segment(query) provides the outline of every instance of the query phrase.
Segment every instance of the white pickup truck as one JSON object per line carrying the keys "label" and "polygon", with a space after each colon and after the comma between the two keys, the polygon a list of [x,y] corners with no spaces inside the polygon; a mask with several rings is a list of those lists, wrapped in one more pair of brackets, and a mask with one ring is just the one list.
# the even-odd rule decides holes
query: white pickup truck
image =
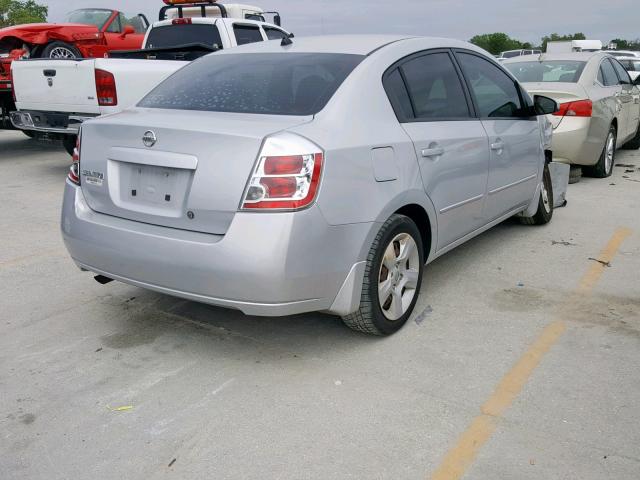
{"label": "white pickup truck", "polygon": [[[291,35],[278,25],[264,22],[264,12],[255,6],[207,4],[167,11],[167,6],[160,12],[163,19],[153,24],[146,34],[142,51],[111,52],[111,58],[62,60],[56,59],[36,59],[16,61],[12,63],[12,75],[17,111],[11,113],[11,120],[14,126],[29,136],[46,135],[62,138],[65,148],[71,153],[75,145],[77,133],[82,122],[93,117],[118,112],[133,105],[164,79],[191,61],[211,52],[253,42],[282,39]],[[242,17],[233,18],[229,13]],[[275,22],[280,23],[277,13]]]}

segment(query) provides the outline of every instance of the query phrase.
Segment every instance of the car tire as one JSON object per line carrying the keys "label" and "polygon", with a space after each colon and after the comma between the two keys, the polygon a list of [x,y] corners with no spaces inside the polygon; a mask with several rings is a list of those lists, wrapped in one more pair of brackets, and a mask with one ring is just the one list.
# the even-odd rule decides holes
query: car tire
{"label": "car tire", "polygon": [[624,150],[625,149],[635,150],[640,149],[640,123],[637,130],[637,131],[634,137],[623,146]]}
{"label": "car tire", "polygon": [[[368,253],[359,308],[356,312],[343,317],[343,322],[353,330],[379,336],[390,335],[401,329],[412,313],[419,295],[424,266],[423,242],[417,226],[410,218],[402,215],[394,214],[383,225],[377,235]],[[386,298],[380,300],[380,292],[387,293]]]}
{"label": "car tire", "polygon": [[75,135],[65,135],[62,140],[62,143],[64,148],[67,152],[69,155],[73,156],[74,150],[76,146],[77,138]]}
{"label": "car tire", "polygon": [[597,178],[606,178],[611,176],[615,162],[616,147],[617,131],[615,126],[611,125],[609,132],[607,136],[603,150],[597,164],[592,167],[583,167],[583,172],[590,176]]}
{"label": "car tire", "polygon": [[550,171],[548,164],[545,163],[543,175],[542,188],[540,193],[537,211],[533,217],[520,217],[520,223],[527,225],[543,225],[549,223],[553,217],[554,205],[553,186]]}
{"label": "car tire", "polygon": [[82,55],[78,49],[72,45],[64,42],[59,41],[55,41],[50,43],[42,50],[41,54],[41,58],[69,59],[73,59],[82,58]]}
{"label": "car tire", "polygon": [[569,184],[574,184],[579,183],[582,177],[582,168],[578,166],[571,165],[570,167]]}

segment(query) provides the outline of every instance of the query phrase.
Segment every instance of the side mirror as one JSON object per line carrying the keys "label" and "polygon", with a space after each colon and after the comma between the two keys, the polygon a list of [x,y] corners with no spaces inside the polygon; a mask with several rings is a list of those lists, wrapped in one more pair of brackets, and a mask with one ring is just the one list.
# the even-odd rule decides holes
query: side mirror
{"label": "side mirror", "polygon": [[120,34],[120,38],[124,39],[127,36],[136,33],[134,27],[130,25],[126,25],[121,35]]}
{"label": "side mirror", "polygon": [[557,102],[551,98],[540,95],[534,95],[534,104],[533,108],[536,116],[552,114],[559,111],[559,106]]}
{"label": "side mirror", "polygon": [[274,17],[274,24],[278,26],[281,26],[281,18],[279,14],[276,14]]}

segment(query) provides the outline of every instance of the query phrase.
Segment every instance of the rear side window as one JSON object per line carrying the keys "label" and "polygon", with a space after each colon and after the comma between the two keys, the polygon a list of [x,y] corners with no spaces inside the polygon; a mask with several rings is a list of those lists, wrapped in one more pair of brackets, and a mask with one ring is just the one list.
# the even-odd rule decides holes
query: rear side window
{"label": "rear side window", "polygon": [[313,115],[322,109],[347,77],[364,58],[360,55],[318,53],[248,53],[244,54],[210,55],[206,56],[182,68],[150,92],[137,106],[143,107],[180,110],[191,110],[259,114],[290,115]]}
{"label": "rear side window", "polygon": [[519,93],[515,81],[498,67],[487,60],[475,55],[459,52],[457,56],[465,76],[468,82],[478,107],[480,116],[484,118],[521,118],[522,107]]}
{"label": "rear side window", "polygon": [[263,38],[260,31],[259,27],[255,26],[234,24],[233,28],[237,44],[241,45],[263,41]]}
{"label": "rear side window", "polygon": [[610,60],[613,65],[621,84],[630,84],[632,83],[629,75],[622,65],[616,60]]}
{"label": "rear side window", "polygon": [[217,45],[219,49],[223,47],[218,27],[212,24],[193,24],[183,24],[169,25],[153,28],[149,33],[146,46],[148,48],[163,48],[198,43],[202,43],[212,46]]}
{"label": "rear side window", "polygon": [[281,30],[273,28],[265,27],[264,30],[269,41],[270,40],[280,40],[288,36],[286,33]]}
{"label": "rear side window", "polygon": [[602,85],[607,86],[615,86],[619,84],[619,80],[617,76],[614,68],[609,59],[603,60],[601,64],[599,77],[598,78]]}
{"label": "rear side window", "polygon": [[435,53],[418,57],[407,61],[401,67],[405,77],[409,93],[417,119],[469,118],[470,114],[460,79],[448,53]]}
{"label": "rear side window", "polygon": [[406,86],[398,68],[397,68],[386,76],[383,82],[386,91],[390,101],[394,109],[396,116],[400,122],[414,118],[414,113]]}

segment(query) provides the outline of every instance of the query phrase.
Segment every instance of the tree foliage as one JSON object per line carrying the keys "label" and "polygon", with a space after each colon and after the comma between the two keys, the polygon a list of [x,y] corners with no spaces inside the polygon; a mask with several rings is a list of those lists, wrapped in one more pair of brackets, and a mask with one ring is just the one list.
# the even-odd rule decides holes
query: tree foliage
{"label": "tree foliage", "polygon": [[618,50],[631,50],[640,51],[640,39],[629,40],[617,38],[610,41],[610,43],[615,43]]}
{"label": "tree foliage", "polygon": [[541,45],[542,51],[546,51],[548,42],[553,41],[561,41],[582,40],[586,40],[586,37],[584,33],[578,32],[580,33],[569,34],[565,35],[561,35],[556,33],[552,33],[551,35],[545,36],[542,39],[542,47]]}
{"label": "tree foliage", "polygon": [[474,36],[470,41],[472,43],[482,48],[495,55],[497,55],[504,51],[526,48],[531,48],[530,44],[521,42],[508,36],[507,33],[497,32],[495,33],[483,34]]}
{"label": "tree foliage", "polygon": [[37,4],[34,0],[0,0],[0,28],[16,25],[31,23],[46,22],[46,18],[48,13],[48,7]]}

